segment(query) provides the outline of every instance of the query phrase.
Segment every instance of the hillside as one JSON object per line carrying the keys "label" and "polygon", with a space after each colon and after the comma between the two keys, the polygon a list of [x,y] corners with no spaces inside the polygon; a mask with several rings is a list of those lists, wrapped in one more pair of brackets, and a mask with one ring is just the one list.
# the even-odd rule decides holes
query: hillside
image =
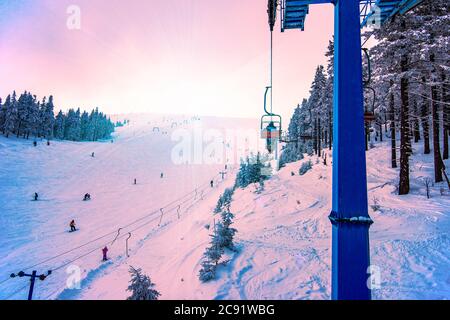
{"label": "hillside", "polygon": [[[174,165],[170,160],[175,142],[171,140],[172,129],[167,119],[155,118],[149,119],[139,116],[128,126],[119,129],[113,143],[109,141],[94,143],[53,142],[50,148],[40,143],[37,148],[30,147],[30,141],[0,138],[0,202],[2,209],[0,247],[0,298],[25,299],[27,286],[25,279],[8,279],[8,274],[43,261],[36,268],[40,273],[52,268],[53,272],[44,282],[37,282],[35,299],[126,299],[129,278],[128,269],[130,265],[141,268],[151,277],[163,299],[330,299],[331,225],[328,218],[331,206],[331,157],[326,166],[312,157],[313,169],[302,176],[297,175],[302,161],[289,164],[267,181],[263,193],[257,194],[253,186],[235,192],[231,211],[235,214],[236,241],[240,252],[230,255],[231,263],[220,271],[218,280],[202,285],[198,279],[199,263],[211,232],[205,227],[214,225],[213,209],[224,188],[233,185],[237,166],[230,165],[224,182],[218,175],[224,164]],[[377,144],[367,153],[370,213],[374,223],[370,230],[372,264],[380,267],[380,289],[374,290],[374,297],[380,299],[447,299],[450,295],[450,280],[447,272],[450,256],[450,199],[448,191],[441,194],[439,185],[432,187],[430,200],[426,198],[422,177],[432,177],[432,156],[419,156],[422,147],[415,145],[411,168],[412,190],[410,195],[402,197],[396,195],[398,172],[390,167],[388,145]],[[186,131],[193,132],[198,126],[220,130],[254,128],[257,123],[245,120],[209,118],[183,124]],[[81,273],[81,289],[67,289],[65,282],[76,276],[78,266]],[[80,230],[73,234],[67,232],[70,219],[75,219]],[[101,263],[101,247],[109,246],[109,262]],[[131,232],[129,258],[125,250],[127,233]],[[33,192],[39,192],[41,200],[37,202],[30,201]],[[90,202],[80,201],[87,191],[94,199]],[[52,260],[46,260],[77,247],[78,248]],[[208,184],[216,176],[214,189]],[[162,132],[153,130],[156,125]],[[138,184],[132,185],[135,177]]]}

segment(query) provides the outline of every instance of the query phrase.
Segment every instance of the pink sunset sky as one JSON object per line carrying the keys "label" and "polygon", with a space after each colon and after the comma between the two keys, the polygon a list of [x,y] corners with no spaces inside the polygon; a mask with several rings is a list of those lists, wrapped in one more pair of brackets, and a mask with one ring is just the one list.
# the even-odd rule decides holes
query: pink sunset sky
{"label": "pink sunset sky", "polygon": [[[259,117],[262,112],[263,94],[269,79],[269,32],[267,23],[266,0],[89,0],[0,0],[0,98],[15,90],[22,93],[26,89],[41,98],[45,95],[54,94],[56,107],[65,110],[72,106],[87,109],[98,106],[107,113],[150,112],[193,113],[222,116]],[[291,30],[281,33],[278,24],[275,31],[274,74],[274,110],[289,118],[293,109],[302,98],[307,97],[316,66],[327,62],[324,53],[333,33],[333,5],[315,5],[310,8],[305,31]],[[81,30],[69,30],[66,25],[69,16],[66,11],[70,5],[77,5],[81,10]]]}

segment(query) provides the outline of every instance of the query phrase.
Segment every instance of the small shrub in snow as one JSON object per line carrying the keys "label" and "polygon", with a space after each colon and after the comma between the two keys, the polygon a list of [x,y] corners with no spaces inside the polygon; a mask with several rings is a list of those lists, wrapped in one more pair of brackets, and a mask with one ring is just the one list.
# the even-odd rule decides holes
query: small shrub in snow
{"label": "small shrub in snow", "polygon": [[202,268],[199,273],[199,280],[204,283],[205,283],[212,280],[216,278],[216,270],[217,266],[213,264],[209,261],[208,260],[204,260],[201,265],[202,265]]}
{"label": "small shrub in snow", "polygon": [[373,204],[371,205],[371,209],[372,208],[374,212],[378,211],[382,208],[381,207],[379,204],[379,200],[375,197],[373,199]]}
{"label": "small shrub in snow", "polygon": [[423,180],[423,181],[426,191],[427,198],[430,199],[431,195],[430,197],[430,187],[432,184],[432,180],[430,178],[426,177]]}
{"label": "small shrub in snow", "polygon": [[264,180],[262,180],[257,184],[256,185],[256,194],[261,194],[265,189]]}
{"label": "small shrub in snow", "polygon": [[128,300],[158,300],[160,293],[152,288],[155,286],[148,276],[142,273],[141,269],[136,269],[131,266],[129,271],[131,275],[130,284],[127,291],[133,292],[131,296],[126,299]]}
{"label": "small shrub in snow", "polygon": [[308,161],[303,163],[300,168],[299,171],[299,175],[301,175],[301,176],[305,174],[310,170],[311,170],[313,165],[311,161],[310,160]]}

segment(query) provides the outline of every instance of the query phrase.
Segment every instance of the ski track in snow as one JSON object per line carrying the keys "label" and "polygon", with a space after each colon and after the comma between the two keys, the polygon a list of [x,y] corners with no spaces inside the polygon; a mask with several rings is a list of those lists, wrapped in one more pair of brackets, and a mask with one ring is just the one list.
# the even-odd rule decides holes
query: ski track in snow
{"label": "ski track in snow", "polygon": [[[233,185],[235,172],[229,174],[226,180],[214,188],[205,187],[204,199],[190,200],[183,206],[179,220],[176,208],[165,214],[159,227],[160,207],[193,190],[223,169],[223,165],[172,165],[169,160],[172,146],[170,136],[151,131],[154,126],[164,127],[160,118],[145,119],[119,129],[114,142],[84,143],[54,142],[51,147],[40,145],[33,149],[28,141],[0,138],[0,203],[2,207],[0,248],[0,282],[18,267],[22,267],[52,256],[109,232],[119,226],[155,211],[145,222],[151,222],[131,234],[129,257],[125,254],[126,229],[111,247],[115,234],[37,268],[43,272],[109,242],[111,260],[102,264],[99,250],[75,262],[81,269],[81,289],[67,289],[64,284],[68,276],[62,268],[37,285],[35,297],[39,299],[126,299],[130,265],[140,268],[150,276],[164,299],[329,299],[331,294],[331,226],[328,217],[331,207],[331,165],[325,166],[312,157],[313,169],[299,177],[298,170],[303,160],[286,166],[266,182],[264,191],[257,195],[254,185],[235,192],[232,205],[235,220],[237,253],[228,252],[229,264],[219,268],[217,280],[202,285],[197,278],[202,255],[210,240],[207,225],[211,225],[220,218],[212,213],[218,198],[225,188]],[[448,272],[450,259],[450,193],[439,194],[444,184],[437,184],[431,189],[432,199],[427,199],[420,178],[432,176],[432,155],[421,155],[421,146],[415,143],[411,166],[411,195],[399,197],[395,194],[399,171],[389,168],[389,146],[383,142],[367,153],[370,214],[374,222],[370,230],[371,263],[380,267],[381,287],[372,291],[375,299],[450,299],[450,276]],[[229,128],[234,122],[236,127],[252,128],[256,122],[208,118],[201,122],[207,127]],[[23,282],[15,278],[0,285],[0,299],[23,286]],[[66,233],[67,224],[74,217],[81,230],[74,234]],[[40,202],[27,201],[36,190],[43,196]],[[80,201],[85,192],[91,192],[93,200],[87,203]],[[13,299],[24,299],[27,292],[20,292]],[[131,185],[135,176],[138,180],[138,186]],[[165,172],[165,178],[160,180],[159,173]],[[89,157],[95,150],[96,158]]]}

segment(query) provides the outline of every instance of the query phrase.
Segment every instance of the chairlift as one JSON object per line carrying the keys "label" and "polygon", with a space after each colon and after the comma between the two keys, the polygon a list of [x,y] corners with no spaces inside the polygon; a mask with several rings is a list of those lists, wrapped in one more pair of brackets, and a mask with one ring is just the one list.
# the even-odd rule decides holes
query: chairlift
{"label": "chairlift", "polygon": [[[270,45],[270,86],[265,87],[264,102],[264,110],[265,114],[261,118],[261,137],[266,140],[266,147],[269,153],[272,153],[276,149],[278,141],[280,141],[282,133],[282,117],[279,115],[272,112],[273,105],[272,102],[273,74],[273,32],[276,20],[277,9],[278,5],[278,0],[269,0],[267,12],[268,16],[268,24],[269,22],[271,40]],[[270,113],[267,109],[267,96],[270,90],[271,97],[271,108]]]}
{"label": "chairlift", "polygon": [[312,139],[311,136],[304,135],[294,140],[290,140],[286,137],[283,137],[282,122],[282,117],[279,115],[272,112],[272,97],[271,98],[271,108],[270,113],[267,109],[267,96],[270,89],[270,95],[272,95],[273,83],[273,32],[276,20],[277,10],[279,2],[278,0],[268,0],[268,21],[271,35],[270,56],[270,86],[266,86],[264,97],[264,110],[265,114],[261,117],[261,135],[263,139],[266,139],[266,146],[269,153],[272,153],[276,148],[277,142],[290,143],[298,143],[301,139],[303,141]]}
{"label": "chairlift", "polygon": [[261,138],[266,139],[266,147],[269,153],[272,153],[275,149],[278,141],[280,140],[282,131],[282,117],[267,110],[267,96],[268,92],[271,87],[266,87],[264,98],[264,108],[265,114],[261,118]]}

